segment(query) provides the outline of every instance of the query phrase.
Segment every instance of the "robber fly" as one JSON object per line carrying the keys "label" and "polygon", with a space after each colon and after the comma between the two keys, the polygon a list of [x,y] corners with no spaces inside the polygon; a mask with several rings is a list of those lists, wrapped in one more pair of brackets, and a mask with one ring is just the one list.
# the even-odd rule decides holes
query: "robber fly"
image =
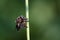
{"label": "robber fly", "polygon": [[23,16],[19,16],[16,20],[16,28],[18,32],[20,28],[27,27],[27,18]]}

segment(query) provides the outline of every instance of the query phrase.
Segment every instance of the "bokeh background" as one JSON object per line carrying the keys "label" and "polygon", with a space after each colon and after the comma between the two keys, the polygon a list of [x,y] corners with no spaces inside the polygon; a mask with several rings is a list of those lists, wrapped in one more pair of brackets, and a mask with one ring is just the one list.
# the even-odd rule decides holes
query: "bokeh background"
{"label": "bokeh background", "polygon": [[30,0],[30,24],[31,36],[31,40],[60,40],[60,0]]}
{"label": "bokeh background", "polygon": [[16,30],[16,26],[15,21],[18,16],[23,15],[25,16],[25,0],[0,0],[0,40],[26,40],[26,32],[25,28],[20,30],[20,32],[17,32]]}
{"label": "bokeh background", "polygon": [[[29,20],[30,24],[30,36],[31,40],[60,40],[60,0],[29,0],[29,10],[30,16],[29,14],[30,18],[30,22]],[[15,20],[18,16],[22,15],[25,16],[26,15],[25,12],[26,11],[25,8],[25,0],[0,0],[0,40],[27,40],[26,37],[26,29],[24,28],[19,31],[21,32],[17,32],[15,26]]]}

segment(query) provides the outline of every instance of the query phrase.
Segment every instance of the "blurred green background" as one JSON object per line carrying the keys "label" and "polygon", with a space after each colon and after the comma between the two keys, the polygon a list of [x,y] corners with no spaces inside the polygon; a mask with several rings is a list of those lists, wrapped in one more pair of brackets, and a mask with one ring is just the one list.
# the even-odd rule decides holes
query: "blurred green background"
{"label": "blurred green background", "polygon": [[18,16],[23,15],[25,16],[25,0],[0,0],[0,40],[26,40],[26,30],[25,29],[21,29],[20,32],[17,32],[15,27],[16,27],[15,21]]}
{"label": "blurred green background", "polygon": [[30,28],[31,36],[31,40],[60,40],[60,0],[31,0],[29,1],[30,7],[29,5],[30,9]]}
{"label": "blurred green background", "polygon": [[[29,7],[30,19],[29,23],[30,21],[30,36],[31,40],[60,40],[60,0],[29,0]],[[15,20],[18,16],[23,15],[25,16],[25,10],[26,12],[25,7],[25,0],[0,0],[0,40],[27,40],[26,37],[26,29],[24,28],[19,31],[21,32],[17,32],[15,26]]]}

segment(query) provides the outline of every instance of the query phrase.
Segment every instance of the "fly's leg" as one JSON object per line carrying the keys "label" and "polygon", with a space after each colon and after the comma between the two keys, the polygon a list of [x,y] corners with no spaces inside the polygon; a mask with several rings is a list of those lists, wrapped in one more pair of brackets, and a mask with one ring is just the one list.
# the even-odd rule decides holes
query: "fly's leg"
{"label": "fly's leg", "polygon": [[21,30],[20,29],[20,28],[17,24],[16,27],[17,31]]}
{"label": "fly's leg", "polygon": [[25,21],[23,24],[26,29],[27,27],[27,23]]}

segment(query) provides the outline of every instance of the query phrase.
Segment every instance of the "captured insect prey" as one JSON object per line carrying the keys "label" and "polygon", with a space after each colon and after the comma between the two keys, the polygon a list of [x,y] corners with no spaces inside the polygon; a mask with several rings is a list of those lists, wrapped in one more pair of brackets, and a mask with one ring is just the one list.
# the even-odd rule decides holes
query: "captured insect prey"
{"label": "captured insect prey", "polygon": [[16,28],[18,32],[20,29],[25,27],[26,29],[27,27],[27,18],[23,16],[19,16],[18,18],[17,16],[16,23]]}

